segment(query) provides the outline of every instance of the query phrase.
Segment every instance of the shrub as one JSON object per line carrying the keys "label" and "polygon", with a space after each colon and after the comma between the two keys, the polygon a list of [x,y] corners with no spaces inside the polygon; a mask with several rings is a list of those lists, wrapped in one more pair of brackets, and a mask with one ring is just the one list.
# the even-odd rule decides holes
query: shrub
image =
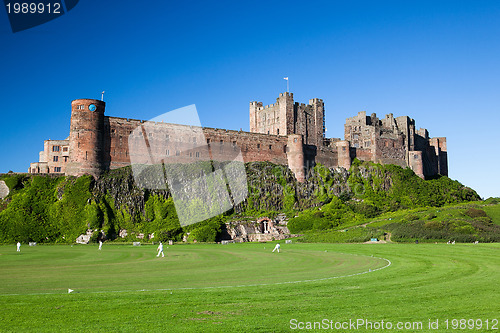
{"label": "shrub", "polygon": [[407,222],[415,221],[419,220],[419,216],[414,214],[410,214],[406,216],[405,216],[403,220]]}
{"label": "shrub", "polygon": [[469,208],[463,213],[466,215],[472,218],[483,217],[488,217],[488,216],[484,210],[473,208]]}
{"label": "shrub", "polygon": [[220,236],[222,228],[225,222],[225,218],[221,215],[214,217],[209,219],[190,226],[184,230],[191,230],[190,238],[195,239],[199,242],[215,242]]}
{"label": "shrub", "polygon": [[287,226],[291,233],[294,234],[303,233],[301,232],[312,230],[314,226],[314,221],[313,223],[314,218],[308,214],[303,214],[303,215],[290,219]]}
{"label": "shrub", "polygon": [[433,213],[431,213],[427,215],[426,218],[427,220],[431,220],[437,217],[437,215]]}
{"label": "shrub", "polygon": [[495,205],[499,203],[500,203],[500,198],[489,198],[483,202],[486,204]]}
{"label": "shrub", "polygon": [[450,240],[454,240],[458,242],[473,242],[477,240],[481,242],[496,242],[500,241],[500,226],[493,224],[489,225],[480,220],[485,218],[479,218],[471,222],[464,220],[456,219],[442,222],[436,221],[415,221],[407,223],[394,223],[386,225],[384,227],[392,233],[391,239],[395,241],[412,241],[416,239],[424,241],[435,241],[440,240],[445,241]]}
{"label": "shrub", "polygon": [[362,203],[351,204],[350,206],[354,213],[362,214],[363,215],[368,218],[372,218],[378,216],[380,213],[380,209],[374,205],[361,202]]}

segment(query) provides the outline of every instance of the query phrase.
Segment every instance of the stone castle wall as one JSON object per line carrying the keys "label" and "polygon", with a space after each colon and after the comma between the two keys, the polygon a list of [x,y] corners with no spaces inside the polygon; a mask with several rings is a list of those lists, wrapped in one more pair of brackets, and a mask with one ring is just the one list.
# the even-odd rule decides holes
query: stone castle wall
{"label": "stone castle wall", "polygon": [[46,140],[38,162],[31,164],[29,173],[63,173],[76,176],[88,174],[98,177],[104,170],[120,168],[135,163],[186,163],[211,160],[220,161],[242,160],[246,162],[265,161],[289,166],[299,181],[305,181],[308,168],[320,163],[328,167],[350,168],[353,158],[385,164],[394,164],[411,168],[421,177],[448,173],[446,137],[430,138],[426,129],[415,130],[415,121],[407,116],[395,118],[390,114],[379,120],[375,114],[368,117],[364,111],[345,121],[344,140],[337,138],[325,138],[324,115],[324,102],[320,99],[311,99],[308,104],[294,102],[292,92],[279,94],[275,104],[265,106],[260,102],[250,102],[250,132],[190,126],[105,116],[105,103],[99,100],[81,99],[72,101],[72,112],[69,138],[65,140]]}
{"label": "stone castle wall", "polygon": [[[105,163],[111,170],[131,164],[130,149],[134,144],[128,140],[138,140],[142,142],[147,137],[150,142],[155,144],[150,153],[157,158],[161,158],[168,163],[169,159],[176,162],[187,163],[202,160],[233,160],[236,153],[241,152],[244,162],[261,161],[268,161],[278,164],[287,164],[287,137],[274,135],[261,134],[230,130],[209,128],[199,128],[181,125],[162,123],[157,123],[113,117],[106,117],[105,136]],[[144,156],[143,160],[148,163],[148,156]],[[145,129],[143,135],[138,129]]]}

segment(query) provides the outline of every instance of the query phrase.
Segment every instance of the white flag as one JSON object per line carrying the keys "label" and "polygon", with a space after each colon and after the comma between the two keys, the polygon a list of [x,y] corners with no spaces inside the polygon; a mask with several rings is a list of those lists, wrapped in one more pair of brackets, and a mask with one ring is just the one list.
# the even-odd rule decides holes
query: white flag
{"label": "white flag", "polygon": [[69,289],[68,288],[68,293],[70,293],[74,291],[75,290]]}
{"label": "white flag", "polygon": [[288,81],[288,77],[287,77],[282,78]]}

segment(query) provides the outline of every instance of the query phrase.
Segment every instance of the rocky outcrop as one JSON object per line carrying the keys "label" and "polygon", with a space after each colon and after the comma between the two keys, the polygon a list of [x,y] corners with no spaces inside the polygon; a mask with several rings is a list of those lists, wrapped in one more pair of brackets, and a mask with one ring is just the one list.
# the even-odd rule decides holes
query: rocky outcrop
{"label": "rocky outcrop", "polygon": [[290,233],[286,225],[287,223],[285,216],[281,215],[274,219],[263,217],[253,221],[233,221],[225,224],[225,229],[222,233],[222,241],[248,242],[257,241],[269,241],[285,239],[291,237]]}
{"label": "rocky outcrop", "polygon": [[7,197],[10,192],[9,188],[8,187],[5,182],[6,181],[0,181],[0,199],[5,199],[3,198]]}

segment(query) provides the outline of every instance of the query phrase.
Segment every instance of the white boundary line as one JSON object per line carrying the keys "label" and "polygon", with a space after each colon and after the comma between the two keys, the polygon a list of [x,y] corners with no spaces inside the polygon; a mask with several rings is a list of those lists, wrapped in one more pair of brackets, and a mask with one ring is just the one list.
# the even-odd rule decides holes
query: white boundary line
{"label": "white boundary line", "polygon": [[[271,283],[251,284],[227,286],[192,287],[174,288],[151,289],[131,290],[109,291],[94,291],[80,292],[76,291],[73,293],[92,294],[115,293],[124,293],[128,292],[132,293],[137,292],[166,291],[200,290],[222,289],[227,288],[236,288],[251,287],[268,286],[301,283],[307,283],[342,278],[357,276],[382,270],[392,265],[392,263],[389,259],[378,257],[355,254],[347,254],[349,255],[360,256],[385,260],[388,263],[384,266],[376,269],[345,275],[313,279],[281,282]],[[25,296],[48,295],[63,295],[66,293],[44,293],[22,294],[2,294],[1,296]],[[339,254],[346,255],[346,253],[337,253]]]}

